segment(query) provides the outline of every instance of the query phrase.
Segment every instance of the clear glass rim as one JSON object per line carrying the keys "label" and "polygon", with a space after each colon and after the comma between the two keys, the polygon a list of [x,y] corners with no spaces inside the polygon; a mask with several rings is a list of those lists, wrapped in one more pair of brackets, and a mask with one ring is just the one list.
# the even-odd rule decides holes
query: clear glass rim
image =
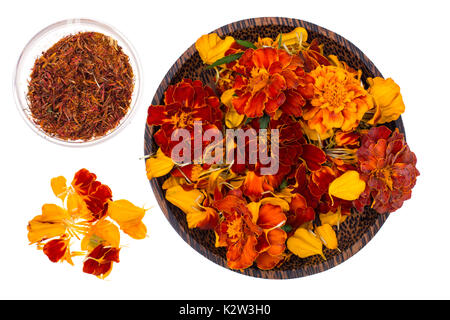
{"label": "clear glass rim", "polygon": [[[59,145],[74,147],[82,147],[91,146],[107,140],[121,132],[131,121],[136,112],[141,96],[141,89],[143,80],[141,72],[141,63],[134,47],[123,34],[113,27],[105,23],[96,20],[85,18],[64,19],[46,27],[33,36],[26,44],[19,57],[13,73],[13,91],[15,103],[24,121],[33,131],[46,140]],[[113,38],[126,46],[126,52],[135,68],[133,68],[134,80],[133,96],[130,105],[130,109],[115,128],[111,129],[108,133],[103,136],[86,141],[80,140],[64,140],[49,135],[43,130],[36,125],[26,112],[29,106],[26,97],[23,101],[20,97],[24,94],[19,91],[19,74],[21,67],[24,62],[24,58],[28,50],[41,40],[46,34],[56,29],[67,25],[73,25],[88,26],[90,25],[104,29],[110,32],[113,36]]]}

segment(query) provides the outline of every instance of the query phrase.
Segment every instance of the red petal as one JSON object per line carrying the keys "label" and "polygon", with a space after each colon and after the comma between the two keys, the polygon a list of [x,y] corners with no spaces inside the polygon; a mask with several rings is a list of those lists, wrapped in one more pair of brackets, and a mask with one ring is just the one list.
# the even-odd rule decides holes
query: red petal
{"label": "red petal", "polygon": [[305,160],[307,166],[312,172],[321,168],[321,164],[325,163],[326,159],[326,155],[323,150],[313,145],[309,144],[305,144],[304,146],[303,144],[303,153],[301,157]]}

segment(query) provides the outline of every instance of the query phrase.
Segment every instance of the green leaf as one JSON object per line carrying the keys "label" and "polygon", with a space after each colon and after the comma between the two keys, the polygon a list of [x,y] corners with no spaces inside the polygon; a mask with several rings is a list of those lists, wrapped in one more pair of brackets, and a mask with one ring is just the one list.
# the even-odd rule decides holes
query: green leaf
{"label": "green leaf", "polygon": [[247,48],[257,49],[257,47],[251,42],[243,40],[239,40],[238,39],[234,40],[240,45]]}
{"label": "green leaf", "polygon": [[259,119],[260,129],[267,129],[268,125],[270,121],[270,117],[266,114],[265,114],[260,118]]}
{"label": "green leaf", "polygon": [[239,53],[232,54],[224,57],[218,60],[212,64],[206,67],[206,69],[210,69],[220,65],[226,64],[234,61],[239,59],[243,54],[243,52],[239,52]]}
{"label": "green leaf", "polygon": [[246,125],[250,123],[254,118],[252,118],[248,117],[248,119],[247,117],[243,125],[245,126]]}
{"label": "green leaf", "polygon": [[282,41],[282,33],[280,33],[280,36],[278,44],[278,49],[281,49]]}
{"label": "green leaf", "polygon": [[285,231],[287,233],[288,233],[293,230],[292,226],[288,225],[285,225],[280,228]]}
{"label": "green leaf", "polygon": [[288,183],[286,179],[284,179],[281,183],[279,187],[280,191],[281,190],[287,187]]}

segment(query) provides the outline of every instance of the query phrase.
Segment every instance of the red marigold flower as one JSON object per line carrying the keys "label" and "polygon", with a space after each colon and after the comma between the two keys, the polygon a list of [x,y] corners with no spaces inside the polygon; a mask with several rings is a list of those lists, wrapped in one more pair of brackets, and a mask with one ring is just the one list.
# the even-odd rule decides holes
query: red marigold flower
{"label": "red marigold flower", "polygon": [[411,191],[415,184],[419,172],[416,168],[416,157],[414,153],[410,151],[409,147],[406,143],[403,134],[399,133],[398,128],[393,132],[385,126],[371,128],[361,139],[361,147],[357,150],[358,162],[358,169],[362,178],[366,183],[366,189],[357,201],[353,201],[357,210],[362,211],[367,204],[380,213],[393,212],[401,207],[404,201],[411,197]]}
{"label": "red marigold flower", "polygon": [[97,176],[86,169],[81,169],[76,173],[72,182],[72,185],[76,193],[82,197],[91,213],[95,219],[99,219],[103,217],[106,213],[108,208],[108,203],[112,198],[112,193],[111,189],[107,186],[96,180]]}
{"label": "red marigold flower", "polygon": [[100,278],[104,278],[111,272],[112,268],[112,263],[114,262],[119,263],[119,253],[120,249],[108,246],[104,246],[100,244],[91,251],[84,262],[83,268],[83,272],[94,275]]}
{"label": "red marigold flower", "polygon": [[210,129],[222,129],[222,112],[220,109],[220,100],[211,88],[202,84],[199,80],[184,79],[175,85],[169,86],[165,93],[164,105],[151,105],[148,110],[147,124],[152,125],[162,126],[154,135],[155,142],[160,146],[165,155],[170,157],[173,147],[179,143],[179,141],[171,141],[172,132],[179,128],[188,129],[193,139],[194,125],[195,120],[201,122],[203,131]]}
{"label": "red marigold flower", "polygon": [[235,78],[234,86],[236,97],[232,99],[232,103],[237,112],[252,118],[263,116],[264,112],[271,116],[280,108],[284,113],[298,117],[302,115],[302,108],[306,103],[305,99],[312,98],[314,90],[313,87],[314,79],[305,73],[303,69],[303,62],[299,56],[289,55],[286,51],[268,47],[257,49],[247,49],[239,61],[230,68],[238,74]]}

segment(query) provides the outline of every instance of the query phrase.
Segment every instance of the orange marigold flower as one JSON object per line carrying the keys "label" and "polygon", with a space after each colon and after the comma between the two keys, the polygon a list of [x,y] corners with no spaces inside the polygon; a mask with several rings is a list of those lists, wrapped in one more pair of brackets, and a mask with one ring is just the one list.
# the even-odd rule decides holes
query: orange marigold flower
{"label": "orange marigold flower", "polygon": [[227,258],[228,266],[233,269],[244,269],[249,267],[255,262],[263,269],[271,269],[284,260],[285,243],[287,238],[286,232],[280,228],[285,224],[287,219],[281,206],[268,203],[264,203],[254,212],[250,211],[245,200],[238,196],[229,194],[222,199],[214,202],[214,207],[223,213],[223,218],[215,230],[218,238],[217,243],[227,247]]}
{"label": "orange marigold flower", "polygon": [[309,104],[304,107],[303,115],[303,119],[307,121],[308,128],[316,130],[320,134],[326,133],[329,129],[340,128],[344,131],[349,131],[357,127],[364,114],[369,110],[370,106],[369,96],[365,90],[361,85],[356,73],[352,73],[347,70],[333,66],[320,66],[314,70],[310,74],[315,80],[314,91],[314,95]]}
{"label": "orange marigold flower", "polygon": [[227,246],[227,264],[232,269],[244,269],[250,267],[258,256],[258,252],[256,251],[257,237],[262,234],[262,229],[255,224],[252,220],[252,215],[246,205],[245,200],[233,195],[228,195],[222,199],[215,202],[214,207],[223,213],[223,219],[216,228],[216,232],[218,236],[218,243],[222,244]]}
{"label": "orange marigold flower", "polygon": [[232,100],[232,105],[238,113],[243,114],[251,118],[263,116],[264,112],[271,116],[280,108],[283,112],[297,117],[302,114],[302,106],[305,105],[307,99],[312,97],[313,89],[312,84],[314,80],[303,71],[303,63],[299,56],[295,56],[289,55],[286,51],[269,47],[257,49],[247,49],[237,63],[231,66],[231,70],[238,74],[235,79],[234,86],[236,96]]}
{"label": "orange marigold flower", "polygon": [[404,201],[411,197],[411,190],[415,185],[417,176],[419,176],[419,172],[416,168],[416,157],[414,153],[410,151],[409,147],[406,143],[403,135],[396,128],[394,132],[384,126],[371,128],[361,139],[361,146],[358,150],[357,154],[358,158],[358,168],[362,178],[366,183],[366,188],[361,197],[353,202],[359,211],[363,210],[365,205],[369,205],[379,213],[393,212],[401,207]]}

